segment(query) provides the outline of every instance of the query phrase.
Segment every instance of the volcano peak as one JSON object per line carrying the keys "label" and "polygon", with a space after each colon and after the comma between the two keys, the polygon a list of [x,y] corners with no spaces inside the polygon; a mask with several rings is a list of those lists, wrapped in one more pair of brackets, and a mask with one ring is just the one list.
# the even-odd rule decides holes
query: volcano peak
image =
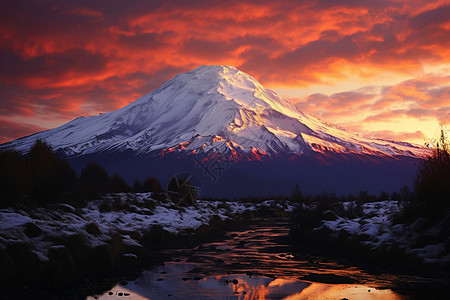
{"label": "volcano peak", "polygon": [[189,72],[177,75],[159,88],[122,108],[116,111],[86,118],[77,119],[60,127],[45,131],[2,145],[1,148],[12,147],[26,153],[36,139],[46,140],[56,150],[62,150],[69,156],[77,156],[94,153],[132,151],[140,155],[158,156],[170,149],[174,149],[181,154],[197,153],[219,145],[231,153],[239,153],[239,157],[251,158],[255,149],[266,156],[321,154],[328,152],[345,154],[373,155],[383,157],[407,156],[416,157],[423,155],[427,150],[410,144],[367,139],[332,126],[297,110],[293,105],[280,97],[274,92],[263,87],[256,79],[232,66],[211,65],[199,67]]}

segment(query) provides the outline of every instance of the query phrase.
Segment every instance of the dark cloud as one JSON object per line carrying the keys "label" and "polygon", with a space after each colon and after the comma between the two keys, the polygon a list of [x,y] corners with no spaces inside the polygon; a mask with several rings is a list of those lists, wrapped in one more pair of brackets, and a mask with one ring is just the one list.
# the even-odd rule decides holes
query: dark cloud
{"label": "dark cloud", "polygon": [[42,131],[48,129],[43,127],[27,124],[20,122],[16,122],[0,119],[0,144],[7,142],[16,138],[29,135],[39,131]]}
{"label": "dark cloud", "polygon": [[155,33],[140,33],[130,36],[124,35],[122,34],[118,36],[118,43],[124,47],[132,49],[136,51],[142,50],[147,51],[157,48],[162,48],[160,47],[168,46],[168,44],[165,40],[170,33],[161,34]]}
{"label": "dark cloud", "polygon": [[421,30],[425,28],[432,27],[450,22],[450,5],[444,5],[431,10],[428,10],[417,15],[413,17],[408,21],[411,27],[417,30]]}
{"label": "dark cloud", "polygon": [[62,53],[50,54],[38,56],[30,59],[25,59],[10,50],[6,50],[0,51],[0,64],[3,66],[0,69],[0,79],[4,82],[14,83],[18,81],[22,83],[29,79],[43,79],[47,84],[51,84],[53,79],[55,82],[63,78],[70,79],[70,75],[74,75],[79,76],[83,74],[89,74],[102,72],[106,65],[107,59],[99,53],[92,53],[88,51],[80,49],[72,49]]}
{"label": "dark cloud", "polygon": [[231,55],[231,51],[234,50],[227,42],[221,43],[216,42],[197,39],[190,39],[185,42],[180,49],[182,53],[191,57],[204,58],[202,59],[220,60],[228,57]]}

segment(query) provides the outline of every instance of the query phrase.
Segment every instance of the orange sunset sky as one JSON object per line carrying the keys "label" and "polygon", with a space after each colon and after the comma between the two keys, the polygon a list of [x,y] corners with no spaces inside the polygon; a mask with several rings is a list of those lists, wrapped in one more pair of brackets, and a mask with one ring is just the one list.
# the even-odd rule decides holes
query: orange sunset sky
{"label": "orange sunset sky", "polygon": [[204,64],[232,65],[251,75],[305,112],[364,136],[416,142],[422,144],[435,136],[441,120],[449,121],[450,103],[450,1],[407,0],[203,1],[125,1],[103,0],[94,1],[6,0],[0,6],[0,144],[38,131],[59,126],[79,116],[89,116],[118,109],[155,89],[178,73],[188,71]]}

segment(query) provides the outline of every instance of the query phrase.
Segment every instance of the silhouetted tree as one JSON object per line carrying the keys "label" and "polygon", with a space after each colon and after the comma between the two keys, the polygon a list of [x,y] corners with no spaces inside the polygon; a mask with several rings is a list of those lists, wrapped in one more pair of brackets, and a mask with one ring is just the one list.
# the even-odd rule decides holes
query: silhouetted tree
{"label": "silhouetted tree", "polygon": [[24,160],[20,153],[16,151],[9,150],[7,151],[0,151],[0,207],[8,207],[14,205],[19,198],[27,192],[31,185],[31,180],[30,173]]}
{"label": "silhouetted tree", "polygon": [[432,153],[421,165],[419,169],[415,183],[415,193],[420,204],[424,206],[424,208],[430,211],[439,211],[450,206],[450,156],[448,143],[443,129],[441,129],[441,135],[440,139]]}
{"label": "silhouetted tree", "polygon": [[101,193],[106,193],[109,185],[109,178],[108,174],[104,168],[96,162],[91,162],[86,165],[86,167],[82,170],[79,181],[81,193],[88,199],[91,200],[98,198]]}
{"label": "silhouetted tree", "polygon": [[133,190],[135,193],[139,193],[143,192],[143,187],[142,182],[138,179],[136,178],[133,185]]}
{"label": "silhouetted tree", "polygon": [[42,205],[55,202],[66,202],[76,197],[77,178],[74,171],[67,162],[56,156],[53,152],[51,147],[45,142],[41,140],[37,140],[30,150],[26,158],[26,162],[31,174],[31,182],[32,182],[29,193],[31,198],[39,205]]}
{"label": "silhouetted tree", "polygon": [[143,184],[143,192],[147,192],[160,193],[162,189],[161,186],[161,185],[158,179],[154,177],[149,177],[147,178],[146,178]]}
{"label": "silhouetted tree", "polygon": [[303,195],[300,189],[300,187],[298,183],[297,183],[293,192],[290,197],[290,199],[291,201],[300,202],[303,200]]}
{"label": "silhouetted tree", "polygon": [[378,197],[377,196],[377,201],[382,201],[389,200],[390,198],[389,192],[388,194],[386,191],[381,191]]}
{"label": "silhouetted tree", "polygon": [[129,192],[131,189],[128,185],[125,180],[116,173],[115,173],[110,177],[109,182],[109,186],[108,191],[111,192],[115,193],[124,192]]}

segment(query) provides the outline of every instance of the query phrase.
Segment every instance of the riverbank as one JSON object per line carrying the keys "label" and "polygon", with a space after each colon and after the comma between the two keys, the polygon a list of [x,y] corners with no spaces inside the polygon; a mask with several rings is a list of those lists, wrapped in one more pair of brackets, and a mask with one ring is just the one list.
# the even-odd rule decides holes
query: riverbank
{"label": "riverbank", "polygon": [[[164,263],[144,271],[137,279],[121,282],[102,294],[92,294],[87,300],[101,299],[122,299],[114,296],[128,294],[130,299],[186,299],[187,294],[192,299],[357,299],[403,300],[410,299],[392,291],[401,283],[415,280],[413,284],[421,284],[420,280],[408,276],[385,273],[381,274],[371,274],[362,269],[338,263],[332,259],[310,252],[298,253],[289,243],[289,227],[290,223],[288,218],[254,218],[230,229],[222,236],[213,235],[193,248],[190,244],[160,251],[160,255],[166,258]],[[418,299],[437,299],[420,297]]]}
{"label": "riverbank", "polygon": [[421,218],[410,224],[400,223],[399,213],[401,208],[401,203],[391,200],[362,203],[355,201],[324,203],[303,204],[294,211],[292,218],[291,243],[300,251],[313,251],[320,255],[328,256],[345,264],[358,266],[375,274],[389,273],[394,274],[404,274],[412,278],[398,284],[395,288],[403,294],[414,293],[420,293],[425,297],[429,294],[433,295],[442,293],[446,293],[446,288],[450,280],[450,260],[448,228],[450,217],[448,213],[432,221]]}
{"label": "riverbank", "polygon": [[292,211],[293,207],[288,202],[270,200],[257,203],[226,202],[218,201],[197,201],[195,206],[187,207],[176,206],[168,199],[153,200],[151,193],[120,193],[106,195],[99,200],[91,201],[85,208],[75,208],[66,204],[56,204],[45,208],[23,209],[0,209],[0,280],[2,287],[1,294],[12,299],[18,299],[21,295],[33,295],[35,300],[41,294],[43,299],[58,298],[61,294],[66,299],[82,299],[84,295],[67,295],[67,290],[76,290],[81,285],[89,286],[92,281],[100,288],[98,278],[104,278],[105,286],[123,276],[136,276],[144,267],[158,262],[156,248],[169,246],[174,242],[186,239],[195,239],[215,229],[240,222],[247,216],[261,212],[265,214],[278,211]]}

